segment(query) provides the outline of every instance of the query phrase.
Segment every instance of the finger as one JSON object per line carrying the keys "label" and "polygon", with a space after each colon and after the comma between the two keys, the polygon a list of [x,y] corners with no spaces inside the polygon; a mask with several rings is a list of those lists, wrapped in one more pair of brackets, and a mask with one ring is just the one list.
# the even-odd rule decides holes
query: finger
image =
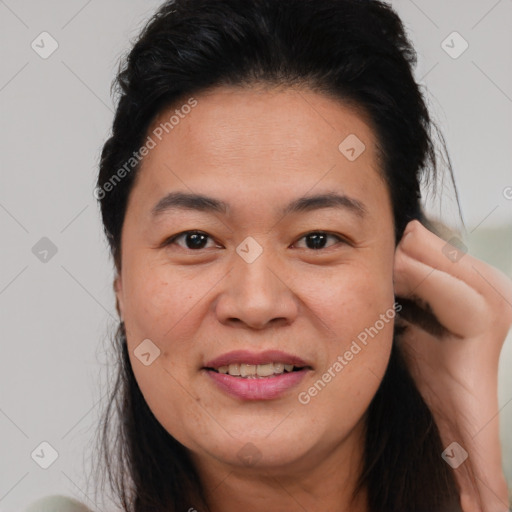
{"label": "finger", "polygon": [[434,314],[442,325],[453,334],[460,337],[473,337],[481,333],[489,327],[486,321],[487,306],[484,297],[465,282],[444,271],[432,267],[408,255],[399,247],[395,253],[394,270],[394,279],[395,295],[412,298],[416,297],[428,304]]}
{"label": "finger", "polygon": [[512,282],[503,272],[468,254],[443,240],[423,226],[419,221],[413,220],[407,226],[399,246],[412,257],[432,267],[453,275],[477,290],[481,294],[495,301],[506,303],[512,315]]}

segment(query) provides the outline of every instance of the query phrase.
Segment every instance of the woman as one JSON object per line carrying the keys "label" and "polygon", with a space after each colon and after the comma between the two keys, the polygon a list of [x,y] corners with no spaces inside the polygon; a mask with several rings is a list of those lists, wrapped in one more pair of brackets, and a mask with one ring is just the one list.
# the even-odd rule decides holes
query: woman
{"label": "woman", "polygon": [[[441,240],[421,211],[420,180],[435,180],[437,159],[431,133],[433,126],[412,70],[416,57],[397,14],[383,2],[355,0],[178,0],[164,4],[144,29],[117,77],[120,95],[111,135],[103,149],[96,192],[116,269],[115,289],[120,323],[118,333],[119,373],[106,414],[102,439],[110,482],[125,511],[245,510],[408,511],[507,511],[507,486],[502,472],[497,415],[497,367],[500,350],[512,321],[512,284],[503,274]],[[114,411],[120,416],[117,428],[112,425]]]}

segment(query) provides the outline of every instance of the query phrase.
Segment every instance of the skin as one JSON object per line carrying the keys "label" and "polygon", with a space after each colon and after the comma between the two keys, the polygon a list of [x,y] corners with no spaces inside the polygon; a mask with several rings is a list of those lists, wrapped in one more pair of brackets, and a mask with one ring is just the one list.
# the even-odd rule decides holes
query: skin
{"label": "skin", "polygon": [[[501,466],[497,393],[497,365],[501,348],[512,321],[512,282],[499,271],[468,255],[453,263],[443,253],[445,242],[415,221],[410,222],[399,245],[395,247],[389,194],[378,168],[374,134],[364,115],[333,99],[306,90],[220,87],[196,96],[198,103],[145,157],[130,196],[122,232],[122,265],[114,283],[135,377],[150,408],[166,430],[189,449],[201,475],[212,511],[290,510],[367,511],[364,492],[351,504],[350,497],[362,457],[363,416],[381,381],[391,350],[393,322],[385,323],[379,333],[305,406],[297,397],[315,383],[349,347],[356,337],[394,307],[394,294],[428,304],[446,331],[436,337],[410,321],[400,342],[418,387],[434,414],[445,447],[456,440],[470,456],[454,473],[461,487],[463,511],[501,512],[507,510],[507,489]],[[275,348],[303,357],[313,368],[299,386],[276,400],[244,402],[220,391],[201,370],[206,361],[237,348],[258,351]],[[326,191],[343,193],[362,202],[367,211],[363,219],[346,210],[324,209],[281,217],[275,210],[300,197]],[[202,193],[230,204],[228,214],[172,210],[153,220],[150,209],[169,191]],[[349,161],[337,148],[348,134],[356,134],[367,148],[355,161]],[[185,235],[166,247],[162,242],[186,230],[198,230],[208,235],[204,248],[187,248]],[[160,350],[160,356],[145,367],[133,353],[141,342],[149,338]],[[347,239],[348,244],[329,236],[324,249],[308,249],[306,234],[323,230]],[[249,264],[235,250],[250,235],[264,252]],[[255,465],[248,464],[238,456],[248,442],[259,456]],[[178,105],[159,115],[152,128],[168,120]]]}
{"label": "skin", "polygon": [[412,221],[407,227],[395,253],[395,290],[398,296],[407,297],[428,305],[445,330],[442,335],[434,336],[416,324],[399,319],[407,329],[400,343],[417,386],[430,408],[439,428],[444,447],[449,447],[455,440],[469,455],[454,469],[461,491],[461,502],[464,512],[507,512],[509,508],[507,483],[503,472],[499,428],[499,412],[503,405],[498,404],[498,373],[499,355],[512,322],[512,281],[500,271],[468,254],[459,254],[454,262],[444,255],[446,242],[429,231],[417,221]]}
{"label": "skin", "polygon": [[[374,135],[362,116],[332,99],[308,91],[218,88],[197,96],[198,105],[146,156],[129,200],[122,233],[122,270],[116,282],[117,297],[127,333],[127,341],[134,373],[147,403],[164,428],[192,452],[214,511],[263,510],[267,505],[275,511],[301,507],[335,512],[347,509],[362,457],[362,418],[382,379],[391,349],[393,322],[386,323],[375,338],[306,406],[298,402],[298,394],[313,385],[349,347],[358,334],[393,308],[394,235],[390,196],[378,169]],[[236,349],[279,349],[305,359],[313,368],[298,386],[275,400],[246,402],[221,392],[201,370],[206,361]],[[206,194],[230,203],[229,215],[190,211],[171,211],[154,221],[150,209],[167,193],[176,190]],[[364,203],[367,212],[363,219],[348,209],[324,209],[281,217],[274,210],[304,195],[331,191],[343,193]],[[172,246],[160,247],[164,239],[187,230],[199,230],[211,236],[202,250],[187,248],[184,236]],[[355,161],[349,161],[337,148],[349,134],[356,134],[367,148]],[[144,366],[132,352],[147,337],[162,351],[151,366]],[[238,245],[250,235],[264,250],[254,262],[248,263],[235,252]],[[348,244],[329,236],[323,249],[309,249],[304,235],[321,229],[347,239]],[[252,443],[262,458],[252,467],[237,456],[246,443]],[[350,510],[367,511],[363,492]],[[170,117],[166,112],[155,124]]]}

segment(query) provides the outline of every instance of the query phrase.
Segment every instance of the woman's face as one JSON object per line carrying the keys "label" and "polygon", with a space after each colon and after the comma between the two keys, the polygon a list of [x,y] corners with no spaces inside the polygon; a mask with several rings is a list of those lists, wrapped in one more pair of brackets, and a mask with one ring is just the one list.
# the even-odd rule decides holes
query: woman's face
{"label": "woman's face", "polygon": [[[362,418],[382,379],[391,349],[394,312],[393,270],[394,238],[392,211],[387,187],[378,171],[375,136],[365,119],[334,99],[309,91],[248,89],[220,87],[198,95],[161,114],[148,133],[148,150],[130,196],[122,232],[122,270],[115,284],[134,373],[148,406],[165,429],[190,450],[199,463],[242,468],[305,469],[342,450],[360,456]],[[208,200],[177,199],[176,194],[208,196]]]}

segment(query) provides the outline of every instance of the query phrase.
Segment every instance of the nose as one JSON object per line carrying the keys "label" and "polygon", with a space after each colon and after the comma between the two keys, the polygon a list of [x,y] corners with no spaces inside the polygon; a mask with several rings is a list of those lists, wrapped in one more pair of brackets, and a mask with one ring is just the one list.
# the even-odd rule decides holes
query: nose
{"label": "nose", "polygon": [[223,287],[217,298],[215,306],[215,313],[220,323],[227,324],[241,324],[251,328],[260,330],[268,326],[287,325],[292,324],[298,313],[299,301],[291,287],[291,279],[289,275],[275,258],[266,257],[269,251],[265,250],[256,260],[249,263],[237,254],[234,257],[234,263],[231,270],[223,281]]}

